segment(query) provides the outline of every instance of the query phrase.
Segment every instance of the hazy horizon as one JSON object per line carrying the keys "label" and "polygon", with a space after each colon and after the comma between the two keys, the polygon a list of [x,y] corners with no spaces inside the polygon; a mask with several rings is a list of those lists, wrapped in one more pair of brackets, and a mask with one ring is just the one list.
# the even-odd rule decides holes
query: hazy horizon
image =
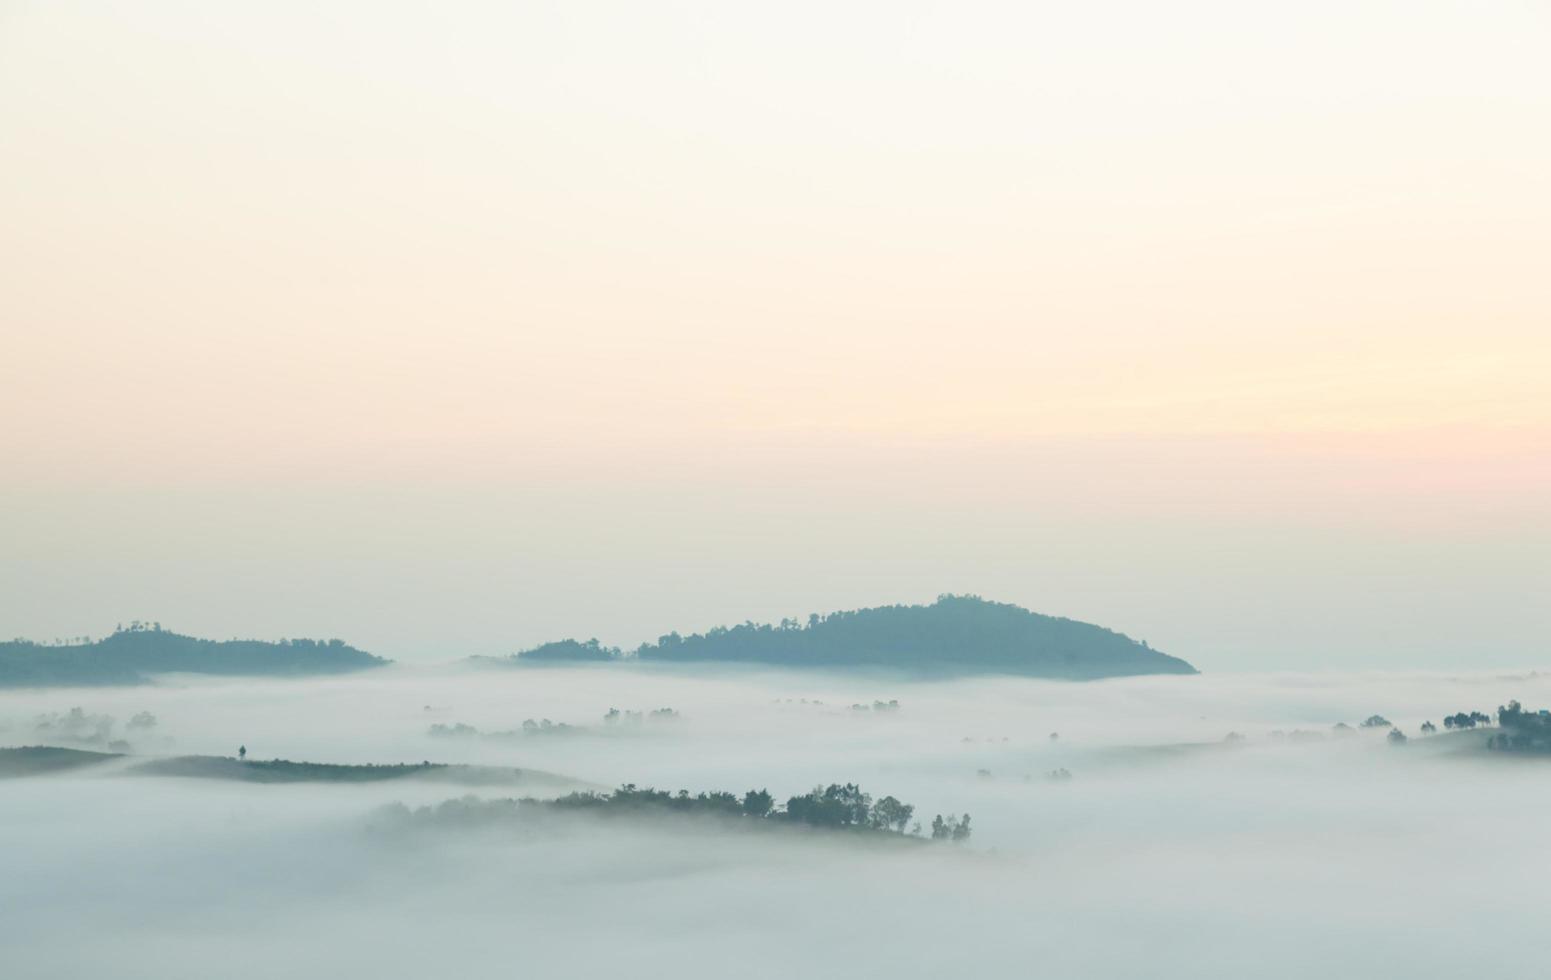
{"label": "hazy horizon", "polygon": [[[1517,971],[1536,962],[1542,928],[1544,759],[1471,755],[1455,735],[1419,736],[1421,721],[1522,697],[1535,706],[1551,701],[1551,674],[1134,677],[1080,684],[1013,678],[880,682],[877,677],[785,670],[726,673],[534,668],[520,670],[392,667],[334,678],[185,678],[143,687],[0,691],[0,741],[40,741],[39,724],[76,706],[136,754],[83,771],[4,780],[0,824],[0,941],[18,978],[157,978],[249,977],[371,975],[387,978],[508,971],[593,978],[672,968],[681,976],[791,977],[1027,976],[1031,968],[1087,978],[1363,975],[1432,978]],[[234,754],[241,743],[250,758],[383,764],[422,760],[537,769],[592,783],[802,793],[816,782],[851,781],[913,803],[923,823],[937,813],[972,813],[976,830],[969,844],[881,849],[843,834],[789,835],[646,820],[522,828],[433,828],[417,835],[368,830],[383,804],[433,805],[469,790],[427,782],[269,784],[125,774],[148,757]],[[625,730],[602,723],[605,710],[669,707],[681,717]],[[1413,736],[1395,747],[1383,728],[1333,733],[1377,711]],[[498,735],[540,716],[578,727],[565,734]],[[486,733],[438,737],[431,726],[460,723]],[[899,709],[872,713],[849,704],[897,698]],[[123,730],[142,711],[153,724]]]}
{"label": "hazy horizon", "polygon": [[1551,243],[1550,12],[1536,5],[1308,3],[1274,13],[1229,3],[785,5],[779,14],[696,3],[368,4],[36,3],[0,3],[0,466],[0,635],[52,639],[149,618],[200,636],[337,636],[398,660],[501,653],[568,635],[631,645],[666,632],[970,592],[1114,628],[1213,671],[1537,663],[1551,634],[1551,342]]}
{"label": "hazy horizon", "polygon": [[[0,0],[0,972],[6,980],[253,980],[522,975],[561,977],[1196,980],[1533,976],[1545,970],[1545,806],[1551,793],[1551,4],[1452,0],[795,2]],[[48,645],[142,623],[100,646]]]}

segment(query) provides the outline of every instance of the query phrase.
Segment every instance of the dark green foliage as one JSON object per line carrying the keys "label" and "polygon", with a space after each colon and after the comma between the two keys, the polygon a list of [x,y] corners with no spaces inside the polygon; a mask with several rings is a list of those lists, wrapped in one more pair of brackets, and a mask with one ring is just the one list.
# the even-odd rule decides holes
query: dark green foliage
{"label": "dark green foliage", "polygon": [[1500,731],[1489,740],[1488,747],[1498,751],[1533,753],[1551,753],[1551,711],[1543,709],[1536,711],[1525,711],[1517,700],[1498,708],[1497,719]]}
{"label": "dark green foliage", "polygon": [[967,813],[961,819],[952,815],[945,819],[939,814],[932,819],[931,836],[935,840],[950,840],[956,842],[962,842],[968,840],[971,834],[970,817]]}
{"label": "dark green foliage", "polygon": [[786,803],[786,817],[789,821],[816,826],[838,828],[868,825],[872,798],[861,791],[856,784],[832,784],[827,787],[817,788],[804,795],[792,797]]}
{"label": "dark green foliage", "polygon": [[529,719],[524,720],[518,729],[486,732],[465,723],[444,724],[440,723],[432,724],[426,732],[429,736],[441,738],[462,738],[511,739],[529,736],[572,735],[586,734],[589,729],[546,719]]}
{"label": "dark green foliage", "polygon": [[0,643],[0,686],[20,686],[135,684],[145,682],[149,674],[179,672],[230,675],[296,675],[338,673],[382,665],[388,662],[338,641],[285,640],[275,643],[253,640],[210,641],[173,633],[156,627],[123,628],[105,639],[68,645],[48,646],[20,640]]}
{"label": "dark green foliage", "polygon": [[745,815],[756,818],[765,818],[770,814],[774,806],[774,799],[767,789],[747,791],[743,799],[742,808]]}
{"label": "dark green foliage", "polygon": [[870,819],[872,826],[878,829],[890,829],[903,834],[914,813],[914,806],[903,803],[892,796],[886,796],[873,806]]}
{"label": "dark green foliage", "polygon": [[1361,723],[1360,727],[1367,729],[1392,727],[1392,723],[1381,715],[1375,714],[1370,716]]}
{"label": "dark green foliage", "polygon": [[960,842],[967,841],[971,835],[970,815],[966,813],[958,820],[956,824],[951,823],[953,818],[950,815],[951,833],[951,839],[955,842]]}
{"label": "dark green foliage", "polygon": [[1388,733],[1387,738],[1390,743],[1397,745],[1406,743],[1408,740],[1407,736],[1397,728],[1392,728]]}
{"label": "dark green foliage", "polygon": [[806,625],[787,619],[778,626],[748,623],[684,637],[674,632],[638,649],[641,660],[676,662],[757,662],[799,667],[890,667],[943,672],[993,672],[1079,679],[1141,674],[1194,673],[1194,667],[1120,634],[1094,625],[1037,614],[1010,604],[990,602],[977,597],[944,595],[931,605],[901,605],[810,616]]}
{"label": "dark green foliage", "polygon": [[644,721],[658,722],[663,721],[677,721],[682,719],[682,714],[672,707],[664,707],[645,711],[628,709],[622,712],[617,708],[611,707],[603,717],[605,724],[614,725],[640,726]]}
{"label": "dark green foliage", "polygon": [[1490,725],[1492,720],[1490,716],[1478,711],[1467,712],[1461,712],[1445,717],[1444,724],[1446,728],[1458,730],[1472,729],[1480,725]]}
{"label": "dark green foliage", "polygon": [[561,662],[603,662],[616,659],[622,655],[618,648],[603,646],[594,638],[584,642],[571,639],[552,642],[518,653],[511,659],[518,663]]}
{"label": "dark green foliage", "polygon": [[556,723],[547,718],[537,720],[530,718],[524,720],[521,724],[521,730],[525,735],[546,734],[564,734],[581,732],[580,728],[564,723]]}
{"label": "dark green foliage", "polygon": [[[730,792],[712,791],[691,795],[686,789],[673,792],[626,783],[611,793],[573,792],[548,801],[534,799],[491,801],[487,804],[474,800],[452,801],[444,819],[443,807],[413,811],[400,807],[392,815],[418,822],[466,822],[482,807],[486,815],[499,820],[524,814],[586,813],[610,817],[640,817],[663,816],[716,818],[747,826],[790,826],[904,837],[915,808],[889,795],[873,806],[871,797],[854,784],[832,784],[789,799],[785,807],[776,807],[768,790],[748,790],[741,799]],[[954,821],[946,839],[961,840],[968,839],[968,817]]]}
{"label": "dark green foliage", "polygon": [[894,698],[886,702],[879,700],[874,700],[870,705],[862,703],[855,703],[850,706],[853,711],[896,712],[900,709],[899,702]]}

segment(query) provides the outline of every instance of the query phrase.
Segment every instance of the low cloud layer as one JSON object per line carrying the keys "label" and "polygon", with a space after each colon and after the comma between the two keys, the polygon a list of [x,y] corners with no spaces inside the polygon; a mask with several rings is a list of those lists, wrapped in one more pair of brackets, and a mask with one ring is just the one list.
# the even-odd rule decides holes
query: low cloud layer
{"label": "low cloud layer", "polygon": [[[1551,793],[1543,760],[1475,753],[1459,742],[1417,738],[1395,747],[1379,731],[1337,736],[1331,726],[1380,713],[1414,737],[1422,721],[1517,700],[1551,704],[1551,677],[1538,675],[1307,675],[1143,678],[1081,684],[999,679],[926,683],[879,675],[454,667],[303,681],[172,679],[153,687],[0,693],[0,745],[60,743],[73,708],[140,754],[211,754],[333,762],[463,762],[554,771],[597,784],[771,791],[781,800],[821,782],[852,781],[915,804],[919,815],[973,813],[976,834],[968,844],[876,849],[842,837],[583,821],[538,832],[374,833],[369,815],[384,803],[433,804],[462,790],[413,780],[357,785],[266,785],[123,775],[126,764],[0,782],[0,938],[11,975],[22,977],[420,976],[504,970],[539,975],[952,976],[1204,977],[1346,975],[1437,977],[1525,967],[1538,947],[1542,824]],[[609,709],[644,712],[641,724],[604,720]],[[479,733],[434,737],[431,727],[462,725]]]}

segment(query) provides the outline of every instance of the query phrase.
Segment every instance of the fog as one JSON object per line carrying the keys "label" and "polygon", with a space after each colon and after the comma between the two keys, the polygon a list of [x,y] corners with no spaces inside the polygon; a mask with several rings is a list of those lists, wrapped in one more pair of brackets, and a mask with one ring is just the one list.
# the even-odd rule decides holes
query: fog
{"label": "fog", "polygon": [[[668,821],[566,819],[534,827],[387,829],[373,821],[383,805],[513,793],[408,779],[365,784],[268,784],[126,775],[134,760],[0,781],[0,943],[12,977],[442,976],[508,970],[546,975],[949,976],[1044,974],[1092,977],[1373,975],[1426,977],[1525,966],[1538,948],[1551,771],[1543,760],[1476,753],[1454,736],[1414,737],[1421,721],[1519,699],[1530,705],[1551,702],[1551,674],[1200,675],[1067,684],[1006,678],[930,682],[878,674],[447,666],[402,668],[320,680],[165,678],[150,687],[8,691],[0,695],[0,745],[114,743],[136,755],[214,754],[327,762],[454,762],[542,770],[605,788],[627,782],[690,791],[768,787],[781,801],[818,783],[848,782],[913,803],[923,823],[939,812],[973,814],[971,841],[886,847],[843,835]],[[1399,747],[1378,732],[1332,733],[1377,711],[1414,738]],[[605,725],[604,712],[667,708],[678,718]],[[479,734],[432,736],[431,726],[471,725]],[[524,719],[572,726],[522,734]]]}

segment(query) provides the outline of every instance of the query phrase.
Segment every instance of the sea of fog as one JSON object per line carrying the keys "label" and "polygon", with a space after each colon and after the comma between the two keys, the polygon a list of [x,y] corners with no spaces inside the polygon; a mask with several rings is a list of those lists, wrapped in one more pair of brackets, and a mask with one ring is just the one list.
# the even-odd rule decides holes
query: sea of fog
{"label": "sea of fog", "polygon": [[[915,804],[917,817],[971,813],[974,833],[969,843],[876,848],[854,837],[589,820],[547,829],[382,833],[370,815],[388,802],[431,804],[466,791],[430,782],[277,785],[123,775],[121,766],[0,780],[0,976],[8,978],[188,978],[529,976],[756,977],[1443,977],[1533,969],[1544,959],[1551,760],[1483,754],[1448,736],[1417,738],[1422,721],[1508,702],[1551,706],[1551,675],[1526,673],[1205,675],[1071,683],[1002,678],[923,681],[880,675],[614,666],[522,669],[402,667],[316,680],[168,678],[148,687],[0,691],[0,746],[126,742],[135,755],[201,754],[346,763],[457,762],[548,771],[605,788],[626,783],[695,790],[769,788],[780,800],[821,783],[847,782]],[[1377,712],[1413,737],[1397,747],[1379,730],[1333,734]],[[604,724],[608,711],[673,709],[677,717]],[[434,726],[472,726],[482,734],[430,735]],[[521,734],[525,720],[573,726]]]}

